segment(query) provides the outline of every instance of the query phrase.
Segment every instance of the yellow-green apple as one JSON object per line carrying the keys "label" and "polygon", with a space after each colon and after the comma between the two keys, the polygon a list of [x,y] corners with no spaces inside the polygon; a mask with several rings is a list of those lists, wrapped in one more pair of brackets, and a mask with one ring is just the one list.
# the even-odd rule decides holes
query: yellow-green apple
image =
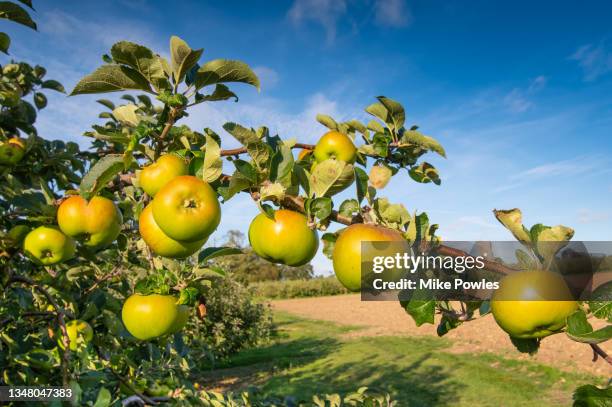
{"label": "yellow-green apple", "polygon": [[125,302],[122,309],[122,319],[126,328],[131,335],[141,340],[147,340],[166,335],[173,332],[181,322],[185,319],[183,306],[177,304],[177,298],[170,295],[153,294],[149,295],[133,294]]}
{"label": "yellow-green apple", "polygon": [[[359,291],[361,287],[362,277],[361,269],[362,259],[362,242],[398,242],[386,248],[382,248],[383,255],[392,255],[400,250],[408,250],[408,243],[398,231],[377,225],[369,224],[354,224],[341,231],[335,243],[332,255],[334,272],[339,281],[348,289],[352,291]],[[389,249],[392,253],[388,254]]]}
{"label": "yellow-green apple", "polygon": [[76,248],[74,240],[60,231],[58,227],[45,226],[41,226],[28,233],[24,240],[24,250],[26,254],[36,262],[43,265],[52,265],[66,261],[75,256]]}
{"label": "yellow-green apple", "polygon": [[293,266],[298,266],[308,263],[316,254],[319,244],[317,232],[308,226],[306,216],[294,211],[282,209],[274,212],[274,220],[262,213],[256,216],[249,227],[249,241],[255,253],[261,257],[272,262]]}
{"label": "yellow-green apple", "polygon": [[88,202],[80,196],[75,195],[68,198],[61,203],[58,209],[57,216],[58,224],[63,233],[77,239],[85,246],[94,250],[102,249],[109,245],[116,239],[120,232],[123,221],[122,215],[119,209],[110,199],[99,196],[95,196]]}
{"label": "yellow-green apple", "polygon": [[219,225],[221,214],[220,206],[215,192],[208,183],[194,176],[179,176],[170,181],[158,191],[152,203],[152,210],[155,221],[165,234],[176,240],[188,242],[200,241],[206,239]]}
{"label": "yellow-green apple", "polygon": [[357,155],[357,150],[353,142],[350,137],[337,131],[329,131],[321,137],[316,145],[313,153],[316,161],[321,162],[330,158],[334,158],[351,164],[355,162]]}
{"label": "yellow-green apple", "polygon": [[138,181],[141,188],[149,195],[153,197],[166,183],[179,176],[189,174],[189,167],[185,160],[177,155],[173,154],[167,154],[161,156],[153,163],[143,168],[140,173]]}
{"label": "yellow-green apple", "polygon": [[530,270],[509,274],[500,281],[500,286],[493,294],[491,301],[491,311],[498,325],[511,336],[517,338],[542,338],[558,332],[566,326],[566,318],[578,309],[578,303],[574,300],[568,287],[561,275],[549,271],[537,270]]}
{"label": "yellow-green apple", "polygon": [[139,218],[139,229],[141,237],[156,255],[172,258],[185,258],[195,253],[203,246],[207,239],[204,239],[199,241],[189,242],[178,241],[167,236],[157,225],[153,216],[152,206],[150,203],[142,212]]}

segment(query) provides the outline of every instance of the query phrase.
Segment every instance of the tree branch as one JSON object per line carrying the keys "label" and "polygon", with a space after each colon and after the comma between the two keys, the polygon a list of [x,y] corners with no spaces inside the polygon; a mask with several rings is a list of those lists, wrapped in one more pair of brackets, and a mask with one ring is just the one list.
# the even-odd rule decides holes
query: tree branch
{"label": "tree branch", "polygon": [[593,349],[594,355],[593,362],[597,361],[598,356],[603,358],[606,362],[612,365],[612,356],[608,355],[599,345],[595,344],[590,344],[591,348]]}
{"label": "tree branch", "polygon": [[[247,148],[245,147],[240,147],[240,148],[221,150],[220,155],[223,156],[231,156],[243,154],[247,153]],[[292,148],[297,149],[314,150],[315,146],[315,145],[310,144],[296,143],[296,144],[292,146]]]}

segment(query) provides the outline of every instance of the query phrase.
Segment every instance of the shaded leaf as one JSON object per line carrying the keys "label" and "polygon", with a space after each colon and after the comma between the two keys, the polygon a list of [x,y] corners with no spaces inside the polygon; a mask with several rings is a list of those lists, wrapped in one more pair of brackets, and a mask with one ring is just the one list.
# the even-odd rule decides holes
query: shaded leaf
{"label": "shaded leaf", "polygon": [[260,83],[257,76],[248,65],[243,62],[234,60],[216,59],[203,64],[198,70],[194,81],[196,89],[200,89],[206,86],[219,83],[236,82],[249,84],[255,86],[259,91],[260,87]]}
{"label": "shaded leaf", "polygon": [[148,82],[152,84],[155,89],[159,90],[168,89],[169,85],[160,57],[154,54],[151,50],[144,46],[128,41],[121,41],[114,44],[111,49],[111,57],[118,63],[127,65],[139,72]]}
{"label": "shaded leaf", "polygon": [[124,167],[122,154],[110,154],[103,157],[98,161],[94,165],[83,178],[80,185],[80,193],[87,199],[93,196],[118,174],[122,171]]}
{"label": "shaded leaf", "polygon": [[445,151],[441,144],[433,138],[429,136],[424,135],[416,130],[409,130],[403,132],[402,136],[399,141],[398,147],[411,146],[411,145],[420,147],[430,151],[434,151],[443,157],[447,157]]}
{"label": "shaded leaf", "polygon": [[141,90],[148,92],[152,92],[150,86],[146,79],[139,73],[133,69],[123,66],[112,64],[100,66],[97,70],[81,79],[72,91],[70,95],[112,92],[130,89]]}
{"label": "shaded leaf", "polygon": [[61,93],[65,93],[65,89],[61,83],[55,80],[45,80],[41,85],[42,88],[51,89]]}
{"label": "shaded leaf", "polygon": [[0,32],[0,51],[8,55],[8,51],[10,46],[11,41],[9,35],[3,32]]}
{"label": "shaded leaf", "polygon": [[398,102],[389,98],[382,96],[376,97],[385,108],[388,113],[388,118],[396,131],[398,131],[404,126],[405,120],[405,112],[403,106]]}
{"label": "shaded leaf", "polygon": [[218,179],[222,173],[222,160],[220,154],[220,147],[217,143],[214,138],[207,134],[206,137],[205,151],[204,160],[202,168],[202,179],[207,182],[212,182]]}
{"label": "shaded leaf", "polygon": [[237,254],[241,254],[242,252],[240,249],[232,247],[208,247],[200,252],[198,256],[198,261],[200,264],[205,263],[213,259],[218,257]]}
{"label": "shaded leaf", "polygon": [[172,69],[175,83],[180,83],[187,73],[197,62],[203,53],[203,49],[193,50],[190,48],[186,42],[177,36],[172,36],[170,40],[170,46]]}
{"label": "shaded leaf", "polygon": [[0,17],[26,26],[35,30],[37,29],[37,25],[31,18],[29,14],[25,9],[18,5],[14,3],[6,1],[2,1],[0,4]]}
{"label": "shaded leaf", "polygon": [[612,386],[608,386],[605,388],[599,388],[593,385],[588,384],[579,387],[574,391],[573,398],[574,402],[572,407],[609,407],[612,402]]}

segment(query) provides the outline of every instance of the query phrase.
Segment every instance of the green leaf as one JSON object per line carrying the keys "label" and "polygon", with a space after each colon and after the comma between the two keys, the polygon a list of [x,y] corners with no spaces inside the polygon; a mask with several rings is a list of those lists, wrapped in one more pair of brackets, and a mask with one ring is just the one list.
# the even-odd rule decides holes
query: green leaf
{"label": "green leaf", "polygon": [[133,69],[124,66],[113,64],[100,66],[97,70],[81,79],[72,91],[70,95],[102,93],[120,91],[129,89],[142,90],[151,93],[151,89],[149,83],[140,73]]}
{"label": "green leaf", "polygon": [[339,208],[338,213],[343,216],[350,217],[354,216],[354,215],[359,213],[361,208],[359,202],[355,199],[348,199],[344,201],[343,201]]}
{"label": "green leaf", "polygon": [[253,184],[257,183],[257,173],[251,164],[246,161],[239,159],[233,160],[233,162],[237,170],[247,179]]}
{"label": "green leaf", "polygon": [[223,125],[223,128],[231,135],[238,140],[241,144],[246,145],[253,143],[257,143],[261,142],[254,130],[246,128],[236,123],[228,122]]}
{"label": "green leaf", "polygon": [[180,291],[179,298],[177,302],[178,305],[186,305],[193,306],[198,300],[199,294],[199,290],[194,287],[186,287]]}
{"label": "green leaf", "polygon": [[420,326],[425,323],[433,324],[435,315],[435,302],[431,297],[431,293],[425,290],[414,290],[409,301],[401,301],[400,304],[405,310],[414,320],[417,326]]}
{"label": "green leaf", "polygon": [[401,148],[405,146],[417,146],[426,150],[433,151],[437,153],[443,157],[447,157],[445,151],[441,144],[433,138],[429,136],[424,135],[416,130],[408,130],[403,132],[401,139],[399,141],[398,147]]}
{"label": "green leaf", "polygon": [[61,83],[55,80],[45,80],[41,85],[42,88],[54,90],[61,93],[65,93],[65,89]]}
{"label": "green leaf", "polygon": [[388,225],[394,227],[402,227],[410,222],[412,218],[407,209],[401,204],[391,204],[387,198],[381,198],[376,200],[375,204],[375,208],[381,217],[384,222]]}
{"label": "green leaf", "polygon": [[573,397],[574,402],[572,407],[609,407],[612,402],[612,386],[608,386],[602,389],[589,384],[578,387],[574,392]]}
{"label": "green leaf", "polygon": [[208,247],[200,252],[198,256],[198,262],[201,264],[205,263],[213,259],[218,257],[237,254],[241,254],[242,252],[240,249],[232,247]]}
{"label": "green leaf", "polygon": [[249,84],[256,87],[259,92],[260,88],[260,83],[257,76],[248,65],[240,61],[220,59],[216,59],[208,62],[201,66],[196,73],[195,82],[196,89],[200,89],[206,86],[219,83],[237,82]]}
{"label": "green leaf", "polygon": [[569,240],[574,236],[574,229],[561,225],[551,227],[540,227],[533,229],[531,235],[532,241],[536,243],[536,248],[538,252],[543,258],[546,265],[550,262],[557,252],[567,245]]}
{"label": "green leaf", "polygon": [[175,84],[180,83],[183,79],[188,71],[195,65],[203,53],[203,49],[193,50],[190,48],[186,42],[177,36],[172,36],[170,40],[170,45],[171,61],[174,79]]}
{"label": "green leaf", "polygon": [[277,145],[278,149],[272,157],[270,172],[270,180],[273,182],[278,182],[286,187],[290,187],[292,182],[291,175],[295,164],[293,155],[290,146],[283,143]]}
{"label": "green leaf", "polygon": [[123,105],[118,107],[113,110],[112,114],[115,119],[124,125],[130,127],[135,127],[139,125],[140,119],[136,113],[139,107],[133,104],[129,104],[127,105]]}
{"label": "green leaf", "polygon": [[218,179],[222,173],[222,160],[220,154],[220,147],[217,143],[214,138],[207,134],[206,137],[205,151],[204,160],[202,168],[202,179],[207,182],[212,182]]}
{"label": "green leaf", "polygon": [[589,301],[588,302],[589,310],[596,318],[605,319],[609,322],[612,322],[612,282],[608,282],[596,288],[596,290],[592,293]]}
{"label": "green leaf", "polygon": [[609,325],[594,332],[592,325],[587,321],[587,317],[584,311],[578,310],[567,318],[567,327],[566,332],[569,337],[575,341],[584,343],[595,344],[604,342],[612,338],[612,325]]}
{"label": "green leaf", "polygon": [[25,9],[18,5],[7,1],[2,1],[0,4],[0,17],[26,26],[35,30],[37,29],[37,25],[31,18],[29,14]]}
{"label": "green leaf", "polygon": [[338,123],[330,116],[323,114],[317,114],[316,119],[318,122],[327,127],[331,130],[338,130]]}
{"label": "green leaf", "polygon": [[440,338],[452,330],[459,327],[463,322],[456,318],[452,318],[447,315],[443,315],[437,328],[437,334]]}
{"label": "green leaf", "polygon": [[310,200],[308,207],[309,209],[309,213],[315,217],[321,220],[327,219],[331,215],[332,211],[333,203],[330,197],[320,197]]}
{"label": "green leaf", "polygon": [[335,192],[345,181],[354,179],[353,166],[342,161],[333,159],[328,159],[317,164],[312,170],[310,177],[310,188],[311,196],[322,197],[329,193]]}
{"label": "green leaf", "polygon": [[405,113],[404,109],[402,105],[396,101],[389,98],[382,96],[376,97],[385,108],[388,113],[391,123],[396,131],[398,131],[404,126],[405,120]]}
{"label": "green leaf", "polygon": [[338,233],[324,233],[321,238],[321,240],[323,244],[323,248],[322,250],[324,255],[331,260],[332,258],[334,246],[336,241],[338,237]]}
{"label": "green leaf", "polygon": [[17,0],[19,1],[23,4],[27,5],[27,6],[33,10],[34,10],[32,3],[32,1],[30,0]]}
{"label": "green leaf", "polygon": [[115,104],[111,101],[107,99],[101,99],[96,101],[97,103],[101,104],[106,107],[111,111],[115,109]]}
{"label": "green leaf", "polygon": [[511,342],[519,352],[523,353],[527,353],[531,355],[535,354],[538,350],[540,345],[540,340],[536,339],[526,338],[528,339],[517,338],[510,336]]}
{"label": "green leaf", "polygon": [[282,199],[285,195],[286,189],[282,184],[278,183],[270,183],[265,185],[260,188],[260,200],[264,201],[271,198],[278,200]]}
{"label": "green leaf", "polygon": [[41,109],[45,108],[47,105],[47,99],[45,95],[44,94],[39,92],[35,92],[33,98],[35,106],[40,110]]}
{"label": "green leaf", "polygon": [[409,172],[410,177],[414,180],[420,183],[427,183],[432,182],[437,185],[440,185],[441,181],[439,175],[438,170],[430,164],[426,162],[424,162],[419,165],[411,168]]}
{"label": "green leaf", "polygon": [[112,45],[111,52],[111,57],[118,63],[127,65],[139,72],[156,90],[160,91],[165,89],[169,89],[170,86],[163,67],[160,57],[154,54],[151,50],[144,46],[127,41],[121,41]]}
{"label": "green leaf", "polygon": [[203,95],[197,94],[195,99],[197,103],[208,101],[220,101],[229,99],[234,98],[236,102],[239,100],[238,96],[233,92],[224,84],[217,84],[212,94],[207,95]]}
{"label": "green leaf", "polygon": [[370,114],[380,119],[385,123],[387,124],[390,122],[389,117],[389,113],[386,108],[382,103],[374,103],[366,107],[365,111]]}
{"label": "green leaf", "polygon": [[110,406],[112,399],[112,397],[110,391],[103,387],[99,390],[95,403],[92,407],[105,407]]}
{"label": "green leaf", "polygon": [[9,35],[3,32],[0,32],[0,51],[8,55],[8,51],[10,46],[11,41]]}
{"label": "green leaf", "polygon": [[253,160],[256,166],[260,169],[266,167],[266,164],[270,156],[270,147],[266,143],[258,141],[246,144],[247,151],[249,155]]}
{"label": "green leaf", "polygon": [[361,203],[368,192],[368,182],[369,178],[367,173],[362,169],[358,167],[355,167],[354,170],[356,182],[357,194],[357,198],[359,205]]}
{"label": "green leaf", "polygon": [[517,240],[523,243],[530,243],[531,239],[530,235],[526,228],[523,226],[522,219],[522,214],[521,209],[515,208],[508,210],[493,210],[494,215],[498,221],[512,233]]}
{"label": "green leaf", "polygon": [[103,157],[98,161],[94,165],[83,178],[80,185],[80,193],[87,199],[95,195],[111,180],[124,169],[123,158],[123,154],[110,154]]}

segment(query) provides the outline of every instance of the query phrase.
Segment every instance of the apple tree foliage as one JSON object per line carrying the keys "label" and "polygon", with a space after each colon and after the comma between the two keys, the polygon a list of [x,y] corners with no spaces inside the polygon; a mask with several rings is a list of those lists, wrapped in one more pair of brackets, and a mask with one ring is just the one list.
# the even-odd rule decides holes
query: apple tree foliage
{"label": "apple tree foliage", "polygon": [[[359,147],[355,164],[329,159],[313,167],[310,154],[295,158],[292,149],[310,150],[314,147],[271,134],[267,127],[250,128],[231,122],[219,129],[193,129],[179,123],[196,104],[239,99],[229,85],[238,82],[260,88],[259,79],[247,64],[236,60],[218,59],[202,62],[203,49],[193,49],[177,36],[170,39],[170,61],[142,45],[124,41],[114,44],[98,69],[81,79],[70,95],[124,92],[120,106],[106,98],[97,101],[108,109],[99,115],[105,121],[84,134],[91,139],[91,148],[81,152],[77,144],[46,140],[38,135],[34,126],[37,111],[46,107],[45,90],[65,92],[60,82],[45,79],[45,68],[15,62],[2,66],[0,85],[0,136],[3,141],[16,135],[26,139],[25,156],[17,165],[0,167],[0,211],[1,217],[0,276],[3,292],[0,307],[0,359],[3,383],[14,385],[63,384],[72,386],[78,394],[77,404],[108,405],[131,395],[152,405],[159,399],[187,405],[263,405],[254,395],[226,396],[211,394],[194,386],[193,368],[203,356],[197,352],[199,328],[206,319],[206,298],[226,273],[214,259],[240,253],[236,247],[208,247],[183,262],[152,256],[139,235],[136,220],[149,199],[139,188],[136,175],[141,168],[169,151],[189,159],[192,172],[212,186],[223,203],[246,194],[269,217],[279,207],[306,213],[311,225],[325,232],[332,221],[347,225],[356,222],[374,223],[398,230],[414,245],[444,250],[426,213],[412,211],[377,194],[390,178],[404,169],[415,182],[441,185],[439,171],[422,157],[429,154],[447,157],[441,143],[421,132],[417,126],[407,126],[403,105],[383,95],[364,109],[373,119],[366,123],[355,120],[340,122],[325,114],[315,117],[325,127],[349,135]],[[28,228],[54,224],[59,200],[69,194],[80,194],[87,199],[99,194],[117,202],[125,219],[121,235],[111,247],[95,253],[80,248],[77,258],[55,266],[37,266],[23,254],[17,226]],[[193,320],[183,332],[144,343],[128,335],[120,319],[122,302],[133,292],[175,294],[181,303],[194,307]],[[452,303],[415,297],[402,305],[418,324],[438,322],[439,336],[489,311],[487,302]],[[574,232],[569,228],[536,225],[529,230],[522,225],[520,210],[495,211],[496,218],[525,246],[524,267],[543,267],[552,254],[543,250],[538,241],[568,241]],[[586,316],[612,320],[612,305],[604,301],[588,302],[568,319],[567,336],[590,345],[602,357],[598,344],[611,338],[610,327],[594,331]],[[56,344],[66,339],[65,322],[76,318],[88,321],[95,331],[91,343],[79,343],[76,352]],[[316,405],[392,405],[390,399],[361,390],[343,399],[334,394],[312,400]],[[0,2],[0,16],[36,28],[27,11],[16,3]],[[574,395],[577,401],[602,396],[600,388],[582,388]],[[331,253],[337,234],[328,232],[321,237],[326,255]],[[514,341],[519,350],[534,353],[539,345],[537,341]],[[232,137],[243,147],[225,150],[221,149],[225,138]],[[353,197],[337,203],[333,196],[352,187]],[[7,52],[10,42],[6,34],[0,34],[1,51]]]}

